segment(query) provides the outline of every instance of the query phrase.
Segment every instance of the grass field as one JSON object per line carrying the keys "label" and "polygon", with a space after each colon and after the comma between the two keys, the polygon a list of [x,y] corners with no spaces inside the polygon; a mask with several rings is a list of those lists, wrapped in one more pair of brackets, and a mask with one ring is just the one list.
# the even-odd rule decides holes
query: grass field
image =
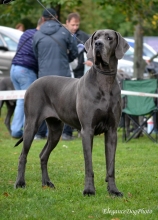
{"label": "grass field", "polygon": [[40,141],[35,140],[32,145],[31,149],[28,156],[28,160],[26,170],[26,189],[14,189],[14,184],[17,174],[18,158],[22,148],[22,144],[15,148],[16,139],[11,138],[3,123],[4,119],[5,109],[4,107],[2,113],[0,120],[0,220],[23,220],[27,219],[32,220],[86,220],[90,219],[99,220],[145,220],[154,220],[158,218],[158,144],[155,144],[144,136],[139,139],[134,139],[128,143],[122,143],[121,137],[122,131],[118,130],[118,144],[116,156],[116,183],[119,190],[124,193],[124,198],[117,198],[109,196],[106,189],[105,176],[104,141],[103,134],[94,138],[93,163],[95,178],[96,196],[83,196],[82,193],[84,186],[84,163],[82,150],[81,139],[78,138],[70,142],[60,141],[57,147],[50,156],[48,169],[52,181],[55,185],[57,189],[41,188],[41,174],[39,158],[39,154],[45,142],[44,140]]}

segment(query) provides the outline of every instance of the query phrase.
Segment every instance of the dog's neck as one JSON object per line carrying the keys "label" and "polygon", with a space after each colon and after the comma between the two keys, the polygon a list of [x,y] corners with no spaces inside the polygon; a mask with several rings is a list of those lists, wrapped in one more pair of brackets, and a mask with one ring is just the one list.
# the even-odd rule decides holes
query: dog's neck
{"label": "dog's neck", "polygon": [[103,66],[100,64],[98,65],[94,64],[93,66],[96,72],[97,71],[99,73],[104,74],[102,75],[112,76],[116,76],[117,72],[117,67],[118,61],[115,56],[111,56],[111,58],[109,64]]}
{"label": "dog's neck", "polygon": [[[102,74],[105,75],[109,76],[116,75],[116,71],[113,69],[107,68],[106,70],[104,69],[105,70],[98,68],[100,67],[94,64],[93,66],[94,68],[97,72]],[[108,65],[107,64],[107,66],[108,66]]]}
{"label": "dog's neck", "polygon": [[[102,89],[107,91],[110,92],[112,90],[114,81],[115,81],[117,72],[117,69],[110,69],[108,65],[107,64],[107,69],[105,70],[100,69],[98,65],[97,67],[95,64],[91,67],[94,69],[94,73],[95,71],[98,75],[98,78],[100,82],[100,85]],[[106,81],[106,85],[105,87],[105,83]]]}

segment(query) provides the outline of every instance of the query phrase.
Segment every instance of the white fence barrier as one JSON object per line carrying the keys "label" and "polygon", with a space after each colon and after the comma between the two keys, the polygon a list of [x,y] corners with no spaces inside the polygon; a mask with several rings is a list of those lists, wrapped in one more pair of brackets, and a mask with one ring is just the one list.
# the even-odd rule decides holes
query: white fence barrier
{"label": "white fence barrier", "polygon": [[153,97],[158,98],[158,94],[149,93],[139,92],[135,92],[131,91],[121,90],[121,94],[124,95],[129,95],[136,96],[140,96]]}
{"label": "white fence barrier", "polygon": [[0,100],[13,100],[20,99],[24,99],[24,97],[26,90],[11,90],[7,91],[0,91]]}
{"label": "white fence barrier", "polygon": [[[0,91],[0,100],[9,100],[24,99],[24,97],[26,90],[11,90],[9,91]],[[135,92],[131,91],[121,90],[121,94],[124,95],[140,96],[154,97],[158,98],[158,94],[147,93],[139,92]]]}

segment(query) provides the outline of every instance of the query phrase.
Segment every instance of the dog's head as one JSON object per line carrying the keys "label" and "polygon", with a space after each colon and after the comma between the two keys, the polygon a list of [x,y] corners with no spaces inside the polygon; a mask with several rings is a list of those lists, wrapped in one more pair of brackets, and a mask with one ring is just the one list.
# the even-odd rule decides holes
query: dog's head
{"label": "dog's head", "polygon": [[102,65],[100,66],[108,65],[110,60],[111,55],[112,56],[114,56],[118,59],[121,59],[124,55],[124,54],[129,48],[129,46],[125,39],[117,32],[113,30],[106,29],[104,30],[99,30],[94,33],[93,34],[85,43],[85,48],[87,52],[87,58],[89,59],[93,59],[95,65]]}

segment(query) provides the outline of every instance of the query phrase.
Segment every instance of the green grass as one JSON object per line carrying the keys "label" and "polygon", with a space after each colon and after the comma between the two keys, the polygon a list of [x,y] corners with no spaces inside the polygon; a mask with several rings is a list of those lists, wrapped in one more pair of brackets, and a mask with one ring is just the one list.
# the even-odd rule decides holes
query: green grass
{"label": "green grass", "polygon": [[[15,148],[13,147],[17,140],[11,138],[6,128],[3,123],[5,112],[4,106],[0,120],[0,220],[23,220],[27,219],[32,220],[86,220],[90,219],[99,220],[111,219],[116,220],[132,220],[157,219],[158,213],[158,144],[155,144],[144,136],[139,139],[134,139],[128,143],[122,143],[121,137],[122,131],[118,131],[118,144],[116,156],[116,183],[119,190],[124,193],[124,198],[117,198],[109,196],[106,189],[105,176],[105,170],[104,147],[103,134],[94,138],[93,163],[95,178],[96,196],[83,196],[82,193],[84,186],[84,164],[81,140],[78,138],[73,141],[69,142],[60,141],[58,145],[51,155],[49,161],[48,168],[51,180],[55,185],[57,189],[41,188],[41,174],[39,156],[45,141],[34,141],[28,156],[28,160],[26,170],[26,189],[14,189],[14,184],[17,173],[18,159],[22,148],[22,144]],[[147,213],[148,211],[153,213]]]}

